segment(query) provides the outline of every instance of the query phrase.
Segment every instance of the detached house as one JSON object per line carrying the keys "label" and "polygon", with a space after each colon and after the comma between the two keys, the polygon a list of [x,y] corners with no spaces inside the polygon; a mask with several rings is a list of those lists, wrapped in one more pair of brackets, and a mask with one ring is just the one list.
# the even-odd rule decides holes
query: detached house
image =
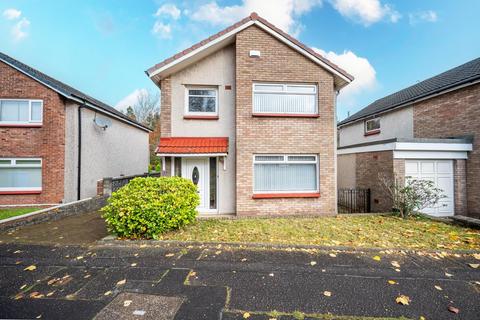
{"label": "detached house", "polygon": [[143,173],[148,169],[149,157],[148,136],[150,129],[130,119],[115,109],[7,55],[0,53],[0,205],[51,205],[90,197],[96,195],[96,181],[105,177]]}
{"label": "detached house", "polygon": [[372,193],[371,209],[379,212],[392,210],[392,205],[379,184],[378,173],[382,173],[391,177],[395,175],[400,178],[427,179],[433,181],[438,188],[442,189],[445,196],[435,207],[425,209],[426,213],[437,216],[464,215],[480,217],[480,58],[471,61],[404,89],[376,101],[338,124],[339,137],[338,160],[338,180],[340,188],[370,188]]}
{"label": "detached house", "polygon": [[330,215],[336,213],[336,135],[335,102],[338,91],[354,79],[349,74],[253,12],[249,17],[148,69],[146,73],[161,90],[161,136],[157,152],[158,156],[162,157],[166,174],[187,177],[198,186],[201,202],[199,209],[200,213],[250,215],[286,215],[301,214]]}

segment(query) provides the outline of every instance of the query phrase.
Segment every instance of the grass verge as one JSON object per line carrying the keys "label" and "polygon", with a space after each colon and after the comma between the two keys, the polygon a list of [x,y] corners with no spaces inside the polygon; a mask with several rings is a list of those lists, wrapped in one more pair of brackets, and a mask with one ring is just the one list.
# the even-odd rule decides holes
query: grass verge
{"label": "grass verge", "polygon": [[0,209],[0,220],[6,219],[12,217],[28,213],[36,211],[41,209],[42,208],[38,208],[32,207],[34,208],[16,208]]}
{"label": "grass verge", "polygon": [[477,230],[433,220],[420,216],[412,217],[405,219],[395,216],[388,215],[376,216],[341,216],[321,218],[290,218],[239,219],[233,220],[217,219],[199,220],[183,229],[159,236],[159,240],[197,241],[206,242],[230,242],[263,243],[313,245],[388,248],[411,249],[419,249],[480,250],[480,230]]}

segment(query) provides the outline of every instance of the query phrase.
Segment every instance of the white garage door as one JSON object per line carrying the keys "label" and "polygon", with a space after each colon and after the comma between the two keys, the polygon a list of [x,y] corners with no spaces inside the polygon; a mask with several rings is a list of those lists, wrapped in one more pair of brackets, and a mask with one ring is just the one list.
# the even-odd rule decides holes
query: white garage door
{"label": "white garage door", "polygon": [[433,181],[436,187],[443,190],[443,193],[446,197],[440,200],[434,207],[426,208],[422,211],[427,214],[435,216],[449,216],[454,215],[454,188],[453,165],[453,160],[405,160],[405,177],[411,176],[414,179],[428,180]]}

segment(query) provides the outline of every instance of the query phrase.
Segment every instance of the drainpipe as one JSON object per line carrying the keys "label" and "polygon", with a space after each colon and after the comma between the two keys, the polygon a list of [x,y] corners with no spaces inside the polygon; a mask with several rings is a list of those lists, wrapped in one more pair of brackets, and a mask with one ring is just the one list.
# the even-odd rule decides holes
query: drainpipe
{"label": "drainpipe", "polygon": [[81,109],[85,107],[86,103],[84,99],[83,101],[83,105],[79,105],[77,111],[78,109],[78,150],[77,155],[78,153],[77,166],[77,200],[81,200],[81,155],[82,147],[81,149],[82,143],[82,128],[81,113]]}

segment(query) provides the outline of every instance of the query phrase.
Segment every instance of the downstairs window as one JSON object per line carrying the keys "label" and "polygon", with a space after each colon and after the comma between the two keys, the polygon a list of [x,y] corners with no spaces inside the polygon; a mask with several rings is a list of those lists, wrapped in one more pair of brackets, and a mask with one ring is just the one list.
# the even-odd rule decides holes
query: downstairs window
{"label": "downstairs window", "polygon": [[19,159],[0,159],[0,192],[9,192],[36,191],[40,192],[42,188],[42,159],[36,159],[25,158]]}

